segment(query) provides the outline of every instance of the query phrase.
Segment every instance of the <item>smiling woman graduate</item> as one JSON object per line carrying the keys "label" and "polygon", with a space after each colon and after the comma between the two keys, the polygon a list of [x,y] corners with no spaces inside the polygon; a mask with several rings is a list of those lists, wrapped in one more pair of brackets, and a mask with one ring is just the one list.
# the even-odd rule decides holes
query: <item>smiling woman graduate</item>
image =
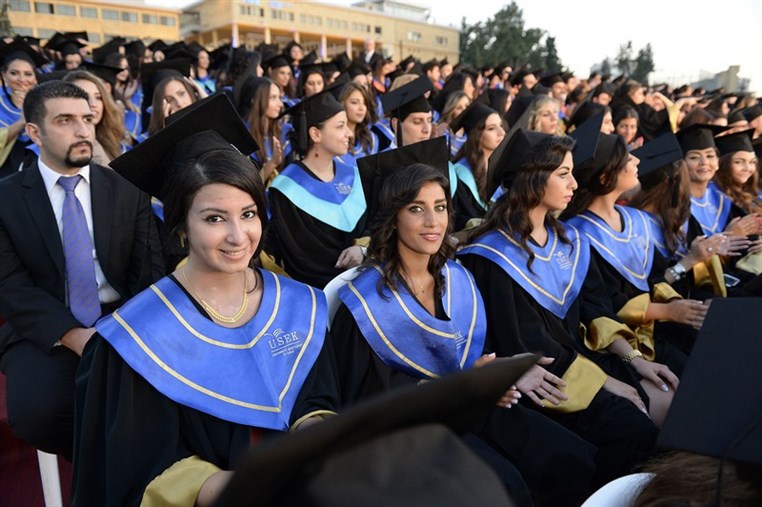
{"label": "smiling woman graduate", "polygon": [[224,93],[190,106],[179,119],[111,164],[140,188],[163,199],[170,238],[188,245],[187,262],[124,305],[118,312],[96,324],[97,333],[85,348],[77,380],[77,415],[73,506],[176,505],[210,505],[243,453],[266,433],[293,430],[306,421],[315,421],[333,412],[336,397],[331,355],[326,338],[327,310],[323,294],[308,286],[252,267],[268,225],[264,187],[252,163],[237,150],[248,153],[257,148]]}

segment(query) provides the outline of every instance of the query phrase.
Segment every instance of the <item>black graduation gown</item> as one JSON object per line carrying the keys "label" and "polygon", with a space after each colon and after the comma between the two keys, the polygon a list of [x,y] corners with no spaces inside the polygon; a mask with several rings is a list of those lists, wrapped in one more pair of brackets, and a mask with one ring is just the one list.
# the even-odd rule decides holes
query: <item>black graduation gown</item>
{"label": "black graduation gown", "polygon": [[459,183],[456,189],[455,195],[453,197],[453,205],[455,213],[455,231],[459,231],[464,229],[468,221],[474,218],[484,218],[486,211],[475,198],[470,190],[465,184]]}
{"label": "black graduation gown", "polygon": [[[576,336],[581,317],[581,297],[577,298],[570,307],[565,318],[561,319],[543,307],[499,266],[486,258],[475,254],[469,254],[458,257],[463,265],[472,272],[485,304],[487,319],[487,347],[499,356],[509,356],[526,352],[535,352],[556,359],[546,369],[561,377],[579,353],[587,353]],[[654,447],[657,431],[651,421],[628,400],[614,395],[601,388],[586,409],[569,413],[540,409],[546,414],[598,448],[596,459],[597,471],[593,484],[599,486],[630,472]],[[592,259],[580,294],[595,293],[589,286],[596,284],[597,271]]]}
{"label": "black graduation gown", "polygon": [[[272,218],[268,233],[265,251],[275,257],[276,261],[282,262],[286,273],[293,279],[322,289],[329,282],[345,270],[334,266],[343,250],[353,245],[353,240],[363,235],[365,227],[365,216],[361,217],[352,231],[345,232],[323,222],[303,211],[293,204],[288,198],[276,188],[269,187],[269,202]],[[309,170],[304,168],[311,177],[315,177]]]}
{"label": "black graduation gown", "polygon": [[[516,505],[520,506],[533,504],[553,506],[576,505],[589,493],[589,487],[595,468],[594,459],[596,448],[543,415],[519,405],[510,409],[496,407],[482,424],[464,438],[467,444],[483,459],[491,465],[506,484]],[[375,353],[363,336],[351,312],[342,302],[332,322],[331,334],[334,344],[341,403],[344,407],[396,388],[417,384],[421,380],[401,371],[391,368]],[[447,319],[440,300],[436,299],[436,318]],[[510,473],[514,466],[519,472]],[[531,491],[531,497],[525,486]]]}
{"label": "black graduation gown", "polygon": [[[122,507],[139,505],[147,485],[176,462],[194,455],[224,470],[232,470],[247,449],[260,438],[277,432],[229,422],[177,403],[163,395],[132,369],[106,340],[96,333],[86,346],[80,362],[76,380],[75,449],[72,506]],[[319,410],[335,411],[338,401],[333,350],[327,336],[324,346],[302,387],[290,417],[290,424],[307,414]],[[197,306],[201,314],[207,314]]]}

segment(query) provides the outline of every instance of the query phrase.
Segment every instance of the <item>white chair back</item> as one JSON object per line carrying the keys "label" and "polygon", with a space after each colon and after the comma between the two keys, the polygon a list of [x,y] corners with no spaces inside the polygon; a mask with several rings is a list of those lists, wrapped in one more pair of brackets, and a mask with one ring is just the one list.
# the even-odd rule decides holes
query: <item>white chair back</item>
{"label": "white chair back", "polygon": [[347,283],[356,277],[357,267],[354,267],[341,273],[327,284],[323,290],[326,296],[328,309],[328,328],[330,329],[332,321],[337,311],[340,304],[340,300],[338,296],[338,290]]}

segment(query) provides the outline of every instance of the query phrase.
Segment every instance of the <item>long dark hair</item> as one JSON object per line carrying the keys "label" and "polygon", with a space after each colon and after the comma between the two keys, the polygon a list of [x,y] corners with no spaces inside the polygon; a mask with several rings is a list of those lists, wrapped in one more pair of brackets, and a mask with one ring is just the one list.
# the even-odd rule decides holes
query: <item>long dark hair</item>
{"label": "long dark hair", "polygon": [[748,213],[758,213],[762,212],[762,204],[757,193],[759,177],[758,170],[755,169],[749,179],[742,186],[735,182],[732,175],[732,159],[736,152],[732,152],[721,156],[719,160],[719,168],[714,177],[714,179],[719,188],[731,198],[732,202]]}
{"label": "long dark hair", "polygon": [[[366,153],[370,154],[372,150],[372,138],[369,126],[371,122],[371,114],[372,108],[370,104],[372,100],[367,90],[362,86],[354,82],[348,82],[342,89],[339,97],[339,101],[343,106],[345,101],[355,92],[359,92],[363,99],[366,105],[366,114],[362,122],[356,124],[353,132],[355,144],[359,141],[361,147]],[[350,152],[354,154],[354,146],[349,148]]]}
{"label": "long dark hair", "polygon": [[596,197],[609,194],[616,188],[619,173],[625,168],[629,156],[624,139],[617,135],[612,151],[602,169],[592,172],[594,170],[579,168],[580,175],[577,179],[580,188],[575,192],[571,202],[561,216],[563,220],[579,214],[585,211]]}
{"label": "long dark hair", "polygon": [[371,226],[371,237],[368,249],[368,257],[361,269],[377,265],[382,268],[383,274],[378,286],[378,293],[384,297],[383,287],[397,287],[401,279],[400,273],[401,265],[398,249],[397,218],[399,211],[415,200],[420,191],[426,183],[435,182],[441,186],[446,197],[448,213],[448,227],[438,252],[430,257],[428,271],[435,279],[435,294],[443,295],[445,281],[441,271],[447,260],[452,258],[455,248],[448,243],[446,236],[450,233],[454,218],[448,180],[441,172],[426,164],[416,163],[397,171],[385,180],[380,192],[378,212]]}
{"label": "long dark hair", "polygon": [[467,134],[467,139],[455,155],[454,160],[458,161],[465,158],[470,167],[477,185],[480,196],[485,202],[491,196],[486,196],[487,170],[481,147],[481,138],[486,126],[486,122],[491,114],[484,118],[472,129]]}
{"label": "long dark hair", "polygon": [[258,246],[252,258],[251,264],[255,262],[265,242],[267,228],[269,223],[264,185],[255,166],[245,157],[229,150],[212,150],[186,162],[176,168],[164,185],[164,208],[165,224],[168,231],[168,250],[177,247],[181,235],[187,234],[187,216],[196,195],[201,188],[210,184],[220,183],[232,186],[250,195],[254,200],[262,226],[262,235]]}
{"label": "long dark hair", "polygon": [[[533,250],[527,245],[533,228],[529,218],[529,212],[541,203],[550,175],[561,165],[566,154],[572,151],[575,142],[569,137],[549,136],[538,143],[516,173],[508,183],[508,190],[488,211],[481,225],[469,235],[469,242],[487,232],[497,229],[502,229],[512,235],[518,236],[520,246],[528,255],[527,267],[531,271],[531,266],[535,257]],[[550,212],[545,215],[545,225],[551,228],[563,243],[571,244],[565,234],[563,226]]]}
{"label": "long dark hair", "polygon": [[689,217],[691,204],[690,200],[689,179],[685,163],[682,159],[672,163],[670,168],[662,181],[646,188],[641,188],[635,196],[629,201],[629,206],[644,210],[648,210],[660,219],[666,248],[670,253],[675,253],[686,240],[686,235],[682,227]]}

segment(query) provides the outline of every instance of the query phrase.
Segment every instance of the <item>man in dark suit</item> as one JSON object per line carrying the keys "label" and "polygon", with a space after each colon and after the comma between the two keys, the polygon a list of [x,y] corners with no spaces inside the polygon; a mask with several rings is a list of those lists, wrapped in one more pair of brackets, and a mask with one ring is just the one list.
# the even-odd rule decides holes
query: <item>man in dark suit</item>
{"label": "man in dark suit", "polygon": [[0,181],[0,313],[8,322],[0,328],[0,368],[7,376],[7,399],[9,423],[15,433],[39,449],[70,457],[72,453],[75,373],[83,349],[94,332],[93,323],[98,319],[163,275],[164,268],[149,197],[110,169],[91,164],[94,127],[86,93],[71,83],[51,81],[35,87],[28,93],[24,103],[27,133],[40,149],[39,161]]}

